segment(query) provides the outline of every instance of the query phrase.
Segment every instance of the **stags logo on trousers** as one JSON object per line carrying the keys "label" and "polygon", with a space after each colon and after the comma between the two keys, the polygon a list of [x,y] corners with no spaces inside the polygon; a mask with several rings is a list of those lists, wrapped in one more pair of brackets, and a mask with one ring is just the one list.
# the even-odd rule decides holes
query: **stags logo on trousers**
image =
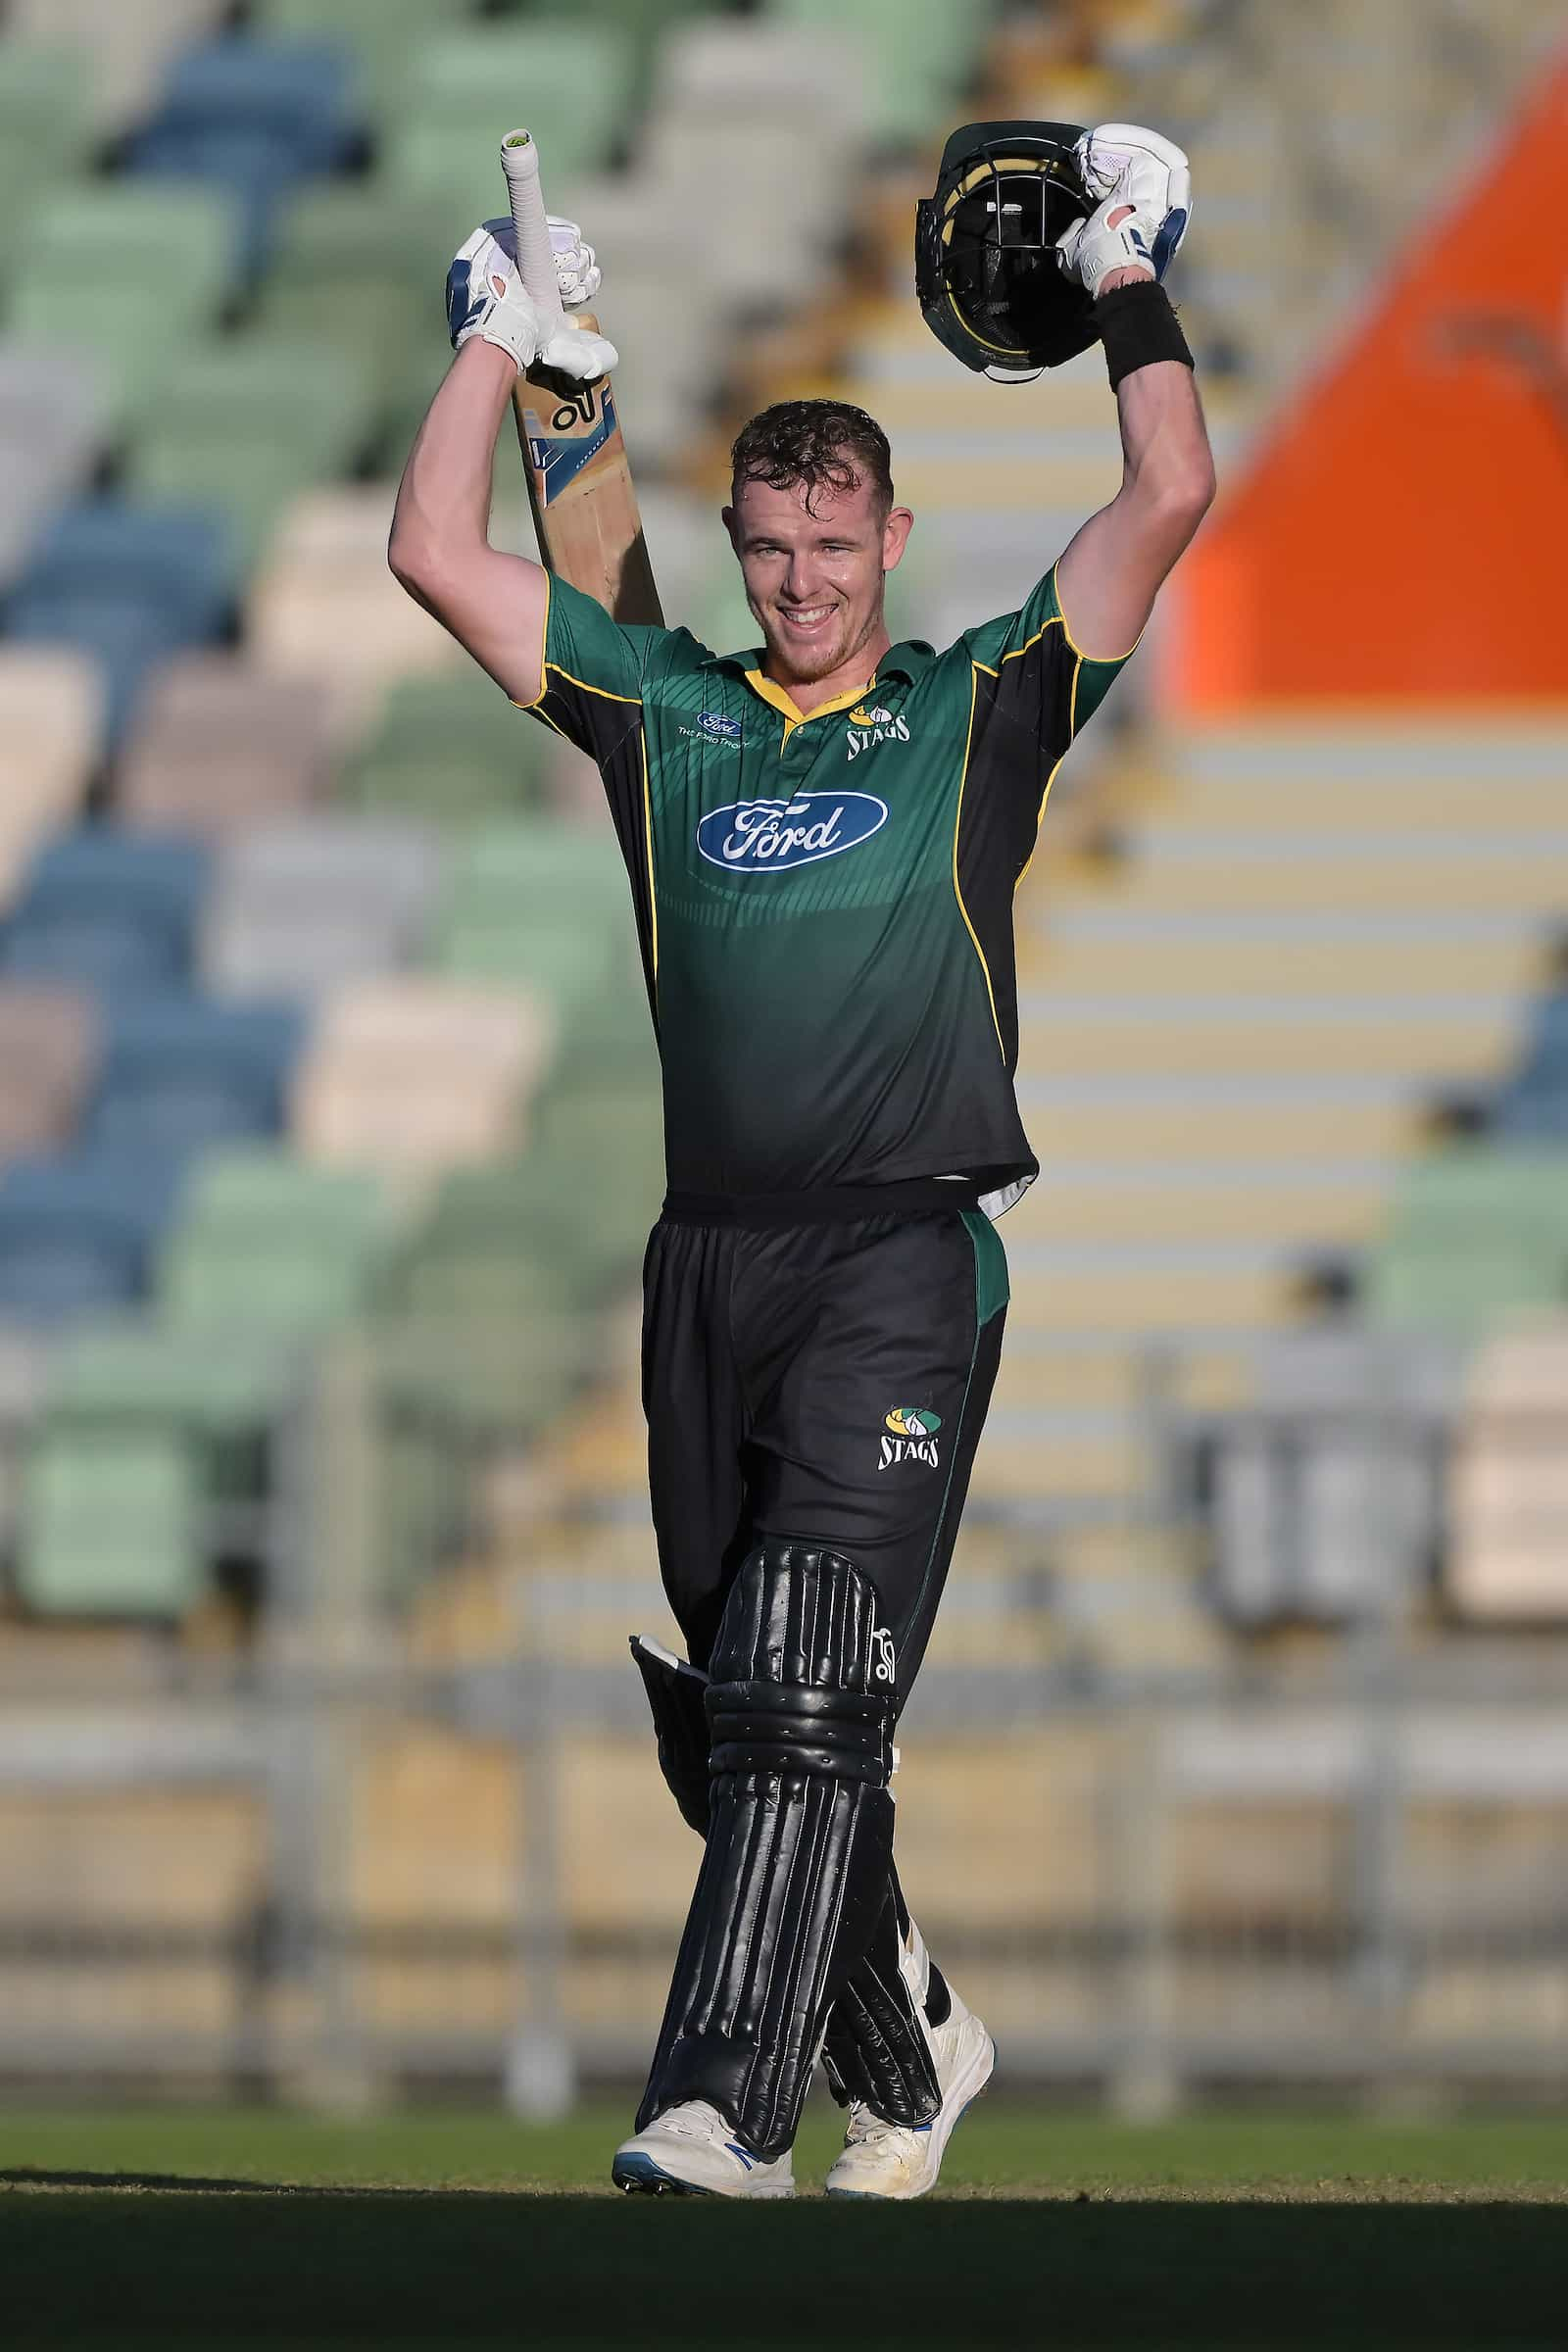
{"label": "stags logo on trousers", "polygon": [[841,792],[825,794],[800,793],[790,800],[759,800],[729,805],[707,814],[697,826],[696,843],[701,856],[709,862],[741,873],[784,871],[857,849],[873,836],[888,819],[888,804],[872,794]]}
{"label": "stags logo on trousers", "polygon": [[892,1409],[885,1417],[885,1433],[880,1440],[879,1471],[906,1461],[917,1462],[934,1469],[940,1465],[936,1435],[941,1426],[941,1416],[926,1408],[900,1407]]}

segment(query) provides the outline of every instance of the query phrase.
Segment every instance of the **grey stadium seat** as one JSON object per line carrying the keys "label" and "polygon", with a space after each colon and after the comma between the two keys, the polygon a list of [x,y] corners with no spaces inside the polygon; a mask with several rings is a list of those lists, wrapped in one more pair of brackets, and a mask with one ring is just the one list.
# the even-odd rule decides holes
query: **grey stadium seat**
{"label": "grey stadium seat", "polygon": [[1212,1518],[1215,1541],[1215,1597],[1227,1614],[1246,1624],[1292,1616],[1337,1621],[1396,1607],[1418,1591],[1434,1560],[1441,1523],[1444,1441],[1457,1407],[1467,1350],[1440,1339],[1399,1337],[1352,1329],[1284,1336],[1266,1344],[1256,1359],[1259,1411],[1229,1418],[1218,1429],[1213,1467]]}
{"label": "grey stadium seat", "polygon": [[220,991],[309,994],[411,961],[424,937],[431,901],[441,881],[441,859],[431,830],[412,821],[319,816],[271,825],[237,840],[220,856],[204,924],[200,963],[208,983]]}

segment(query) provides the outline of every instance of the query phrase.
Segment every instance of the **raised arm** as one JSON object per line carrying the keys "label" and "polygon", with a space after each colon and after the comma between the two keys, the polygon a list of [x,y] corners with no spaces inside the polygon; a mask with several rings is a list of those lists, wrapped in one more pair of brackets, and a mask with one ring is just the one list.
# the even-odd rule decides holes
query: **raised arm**
{"label": "raised arm", "polygon": [[518,372],[509,354],[477,338],[460,351],[420,426],[400,484],[388,549],[389,567],[412,597],[436,616],[514,702],[530,702],[540,691],[548,596],[547,576],[538,563],[493,550],[487,539],[495,446]]}
{"label": "raised arm", "polygon": [[1123,483],[1116,497],[1080,528],[1055,567],[1058,601],[1074,645],[1086,655],[1106,660],[1126,655],[1149,618],[1159,588],[1194,535],[1215,493],[1214,466],[1191,361],[1158,278],[1180,240],[1189,214],[1186,163],[1179,148],[1136,126],[1108,125],[1090,134],[1089,154],[1106,197],[1095,215],[1064,241],[1064,261],[1093,293],[1117,400],[1124,460]]}
{"label": "raised arm", "polygon": [[[496,220],[474,233],[456,260],[448,281],[449,323],[458,353],[419,428],[399,488],[388,550],[388,564],[401,584],[454,635],[514,702],[532,702],[541,691],[548,586],[544,569],[532,561],[500,553],[488,541],[495,444],[519,372],[539,357],[574,375],[594,377],[614,367],[615,352],[604,339],[570,325],[560,326],[545,344],[541,319],[517,279],[510,252],[511,224]],[[599,272],[571,223],[552,222],[564,300],[579,306],[598,288]]]}

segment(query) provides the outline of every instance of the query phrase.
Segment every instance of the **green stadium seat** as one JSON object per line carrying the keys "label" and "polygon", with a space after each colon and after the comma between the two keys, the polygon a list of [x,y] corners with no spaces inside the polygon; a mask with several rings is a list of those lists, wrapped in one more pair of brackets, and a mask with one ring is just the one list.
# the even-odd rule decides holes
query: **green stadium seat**
{"label": "green stadium seat", "polygon": [[[573,13],[581,22],[613,28],[635,44],[639,80],[645,76],[659,45],[668,31],[686,18],[712,13],[711,0],[578,0]],[[560,16],[560,0],[506,0],[491,13],[506,16]]]}
{"label": "green stadium seat", "polygon": [[1455,1325],[1480,1331],[1509,1312],[1561,1301],[1568,1294],[1568,1153],[1478,1144],[1417,1160],[1404,1171],[1387,1237],[1368,1261],[1365,1287],[1369,1309],[1385,1322]]}
{"label": "green stadium seat", "polygon": [[24,1468],[18,1583],[25,1602],[40,1613],[175,1618],[199,1599],[205,1580],[199,1522],[199,1478],[193,1450],[172,1430],[111,1431],[50,1426],[37,1440]]}
{"label": "green stadium seat", "polygon": [[53,1420],[128,1422],[142,1419],[184,1424],[203,1433],[222,1430],[271,1411],[287,1386],[287,1357],[270,1337],[239,1332],[199,1332],[139,1320],[73,1333],[52,1363],[45,1408]]}
{"label": "green stadium seat", "polygon": [[376,413],[374,370],[361,354],[301,339],[258,333],[211,342],[186,352],[161,392],[157,407],[135,435],[127,464],[128,481],[142,495],[199,500],[227,514],[246,568],[254,563],[273,523],[293,498],[314,483],[348,470],[367,445]]}
{"label": "green stadium seat", "polygon": [[185,1328],[141,1319],[74,1333],[53,1362],[45,1404],[51,1429],[172,1433],[191,1440],[207,1491],[215,1500],[259,1500],[265,1483],[264,1433],[286,1399],[291,1370],[289,1355],[273,1337],[226,1327]]}
{"label": "green stadium seat", "polygon": [[254,1334],[314,1332],[354,1309],[365,1296],[382,1240],[383,1197],[376,1179],[360,1171],[320,1167],[279,1152],[234,1151],[208,1154],[194,1172],[182,1220],[169,1239],[162,1262],[160,1292],[168,1317],[180,1323],[229,1327]]}
{"label": "green stadium seat", "polygon": [[[378,407],[383,411],[400,398],[416,353],[421,363],[441,347],[443,280],[462,231],[441,210],[404,201],[381,180],[350,183],[305,184],[280,218],[272,265],[260,288],[261,321],[271,331],[318,340],[324,349],[352,352],[371,369]],[[428,397],[421,364],[418,378]]]}
{"label": "green stadium seat", "polygon": [[475,135],[475,123],[527,119],[538,130],[549,172],[547,191],[555,211],[568,207],[572,180],[605,168],[624,128],[636,67],[635,44],[613,27],[584,24],[576,16],[552,14],[517,24],[489,25],[425,41],[409,59],[403,98],[386,120],[381,165],[396,185],[449,205],[456,221],[470,223],[507,211],[495,144]]}
{"label": "green stadium seat", "polygon": [[540,817],[478,826],[455,854],[435,932],[437,967],[455,977],[522,983],[550,997],[571,1029],[602,996],[624,984],[626,936],[630,930],[626,880],[618,856],[604,834]]}
{"label": "green stadium seat", "polygon": [[509,815],[541,802],[546,790],[550,745],[547,731],[527,720],[477,673],[469,668],[460,673],[415,676],[393,686],[373,733],[352,758],[340,781],[341,796],[360,807],[382,813],[409,813],[446,821]]}
{"label": "green stadium seat", "polygon": [[0,279],[26,249],[37,207],[60,180],[70,177],[83,162],[91,137],[90,89],[79,59],[70,48],[12,38],[0,44]]}
{"label": "green stadium seat", "polygon": [[523,1316],[458,1317],[417,1314],[378,1317],[371,1328],[383,1407],[389,1419],[422,1427],[467,1444],[534,1436],[561,1412],[593,1368],[598,1334],[578,1316],[538,1312]]}
{"label": "green stadium seat", "polygon": [[92,286],[90,343],[106,394],[122,415],[139,416],[179,377],[172,359],[215,318],[230,280],[235,247],[235,212],[227,197],[209,184],[137,180],[62,190],[40,206],[14,276],[8,323],[13,331],[69,346],[86,341],[80,288]]}
{"label": "green stadium seat", "polygon": [[1558,1151],[1503,1148],[1483,1144],[1415,1160],[1404,1172],[1394,1209],[1394,1235],[1400,1240],[1421,1239],[1459,1247],[1494,1243],[1531,1245],[1547,1251],[1568,1250],[1568,1155]]}
{"label": "green stadium seat", "polygon": [[1363,1288],[1368,1313],[1386,1325],[1444,1327],[1481,1334],[1512,1314],[1564,1302],[1568,1296],[1562,1261],[1544,1255],[1532,1246],[1501,1241],[1469,1244],[1460,1250],[1445,1243],[1391,1245],[1377,1251],[1368,1262]]}
{"label": "green stadium seat", "polygon": [[956,9],[950,0],[770,0],[769,12],[775,22],[794,22],[831,39],[836,54],[855,51],[873,129],[889,139],[923,139],[947,120],[950,102],[978,65],[997,9],[990,0]]}
{"label": "green stadium seat", "polygon": [[563,1088],[542,1100],[530,1149],[530,1164],[538,1169],[543,1186],[570,1200],[588,1198],[611,1246],[635,1240],[639,1251],[657,1215],[663,1189],[662,1111],[657,1084],[607,1089]]}
{"label": "green stadium seat", "polygon": [[356,98],[373,122],[380,122],[390,105],[403,95],[410,54],[440,28],[460,29],[473,21],[478,0],[259,0],[254,12],[256,28],[273,36],[330,40],[347,52],[354,66]]}

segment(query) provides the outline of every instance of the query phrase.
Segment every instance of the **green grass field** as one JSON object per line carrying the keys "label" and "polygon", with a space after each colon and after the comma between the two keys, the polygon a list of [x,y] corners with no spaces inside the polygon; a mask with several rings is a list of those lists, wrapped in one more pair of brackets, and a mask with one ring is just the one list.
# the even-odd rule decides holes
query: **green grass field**
{"label": "green grass field", "polygon": [[[270,2112],[32,2113],[0,2118],[0,2338],[9,2346],[241,2347],[623,2347],[638,2345],[933,2346],[1560,2347],[1568,2336],[1568,2124],[1539,2119],[1392,2126],[1350,2120],[1208,2118],[1142,2130],[997,2102],[978,2108],[955,2139],[942,2193],[911,2208],[837,2204],[817,2196],[766,2207],[613,2197],[606,2187],[609,2152],[626,2125],[617,2107],[550,2130],[442,2112],[341,2125]],[[835,2144],[835,2118],[814,2104],[797,2153],[797,2176],[814,2187]]]}

